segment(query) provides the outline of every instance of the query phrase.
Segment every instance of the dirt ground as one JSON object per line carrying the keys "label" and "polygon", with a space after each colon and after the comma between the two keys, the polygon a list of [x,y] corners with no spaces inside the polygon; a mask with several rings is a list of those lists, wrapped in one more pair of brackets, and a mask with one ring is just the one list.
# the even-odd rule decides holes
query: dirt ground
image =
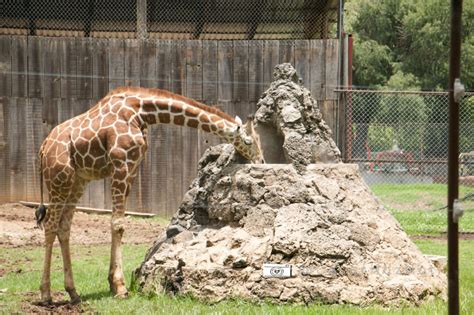
{"label": "dirt ground", "polygon": [[[10,248],[24,246],[43,246],[44,232],[36,227],[34,216],[35,209],[14,203],[0,205],[0,248]],[[110,214],[104,215],[92,214],[76,211],[73,221],[71,235],[71,243],[76,245],[105,244],[110,244]],[[21,305],[21,313],[30,314],[36,313],[45,314],[68,314],[93,313],[87,303],[75,305],[70,304],[64,292],[53,292],[53,298],[56,302],[50,305],[38,305],[38,292],[25,292],[24,301]],[[162,231],[164,227],[163,221],[151,218],[136,218],[126,217],[126,229],[122,242],[130,244],[151,244]],[[0,257],[0,265],[4,265],[0,270],[0,278],[7,272],[27,272],[24,266],[28,266],[28,258],[23,263],[20,269],[17,262],[9,264]],[[0,295],[4,293],[0,289]]]}
{"label": "dirt ground", "polygon": [[[35,209],[14,203],[0,205],[0,247],[39,246],[43,244],[44,238],[44,232],[36,227],[34,216]],[[106,244],[110,243],[111,236],[110,231],[110,215],[105,215],[87,214],[76,210],[73,221],[71,235],[71,244]],[[152,219],[139,219],[126,217],[127,222],[123,242],[131,244],[150,243],[158,236],[163,229],[162,222]]]}
{"label": "dirt ground", "polygon": [[[15,203],[0,205],[0,249],[24,246],[42,246],[44,238],[43,231],[37,228],[34,219],[34,209]],[[110,215],[87,214],[76,210],[72,226],[71,243],[85,245],[92,244],[110,244]],[[53,292],[53,298],[56,302],[50,305],[38,305],[38,292],[25,292],[24,301],[21,305],[21,312],[28,314],[38,313],[45,314],[67,314],[94,313],[87,303],[82,303],[78,305],[73,305],[68,302],[68,298],[64,292]],[[149,218],[139,219],[127,217],[126,230],[123,241],[130,244],[151,244],[164,228],[163,221]],[[446,234],[435,236],[421,235],[412,237],[412,239],[431,239],[446,242]],[[460,233],[460,239],[474,239],[474,233]],[[7,272],[24,272],[29,270],[17,270],[11,265],[12,270],[0,270],[0,277]],[[5,262],[0,257],[0,264]]]}
{"label": "dirt ground", "polygon": [[[425,239],[432,240],[447,241],[448,236],[446,232],[445,232],[438,235],[416,235],[409,237],[413,240]],[[474,232],[460,232],[462,231],[458,232],[458,236],[459,240],[474,240]]]}
{"label": "dirt ground", "polygon": [[[37,228],[34,218],[34,208],[27,207],[16,203],[0,204],[0,247],[39,246],[43,245],[44,237],[43,231]],[[93,244],[109,244],[111,236],[110,233],[110,215],[89,214],[78,211],[76,211],[73,221],[71,235],[71,243],[84,245]],[[123,243],[134,244],[151,244],[162,231],[164,227],[163,222],[151,218],[141,219],[126,217],[126,230],[123,239]],[[446,234],[442,234],[437,236],[421,235],[417,236],[412,236],[413,239],[431,239],[446,240]],[[474,239],[474,233],[470,232],[463,233],[461,231],[458,238],[470,240]]]}

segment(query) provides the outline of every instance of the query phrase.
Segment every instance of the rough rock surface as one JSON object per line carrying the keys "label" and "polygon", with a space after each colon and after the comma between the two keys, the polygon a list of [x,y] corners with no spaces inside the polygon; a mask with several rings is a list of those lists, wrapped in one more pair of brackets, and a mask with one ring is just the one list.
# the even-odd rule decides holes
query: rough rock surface
{"label": "rough rock surface", "polygon": [[[309,165],[304,173],[298,172],[289,164],[269,165],[232,164],[231,146],[219,146],[224,153],[218,156],[211,150],[204,157],[200,174],[212,177],[217,171],[219,175],[207,196],[208,215],[202,222],[198,216],[192,228],[170,238],[165,237],[151,249],[138,274],[138,282],[143,289],[193,294],[198,297],[215,301],[224,298],[239,297],[251,300],[268,299],[284,302],[301,302],[322,301],[328,303],[349,303],[365,305],[374,302],[392,305],[407,301],[417,304],[429,297],[442,293],[445,287],[445,276],[417,249],[390,214],[382,208],[360,176],[356,165],[334,164]],[[296,267],[296,277],[287,279],[262,278],[262,263],[291,264]],[[201,187],[196,186],[187,194],[187,198],[198,195]]]}
{"label": "rough rock surface", "polygon": [[[263,94],[257,105],[258,110],[255,114],[255,122],[262,139],[263,151],[268,155],[267,159],[274,163],[292,163],[298,169],[312,163],[337,163],[341,162],[340,152],[332,138],[332,132],[322,118],[317,102],[312,98],[308,89],[303,86],[294,68],[288,63],[275,66],[274,79],[270,86]],[[279,141],[283,152],[267,152],[277,150]]]}
{"label": "rough rock surface", "polygon": [[[276,134],[284,134],[286,164],[270,164],[258,165],[246,164],[230,145],[225,144],[210,148],[200,160],[197,175],[170,224],[150,249],[135,275],[138,285],[144,290],[172,292],[176,294],[190,294],[206,300],[217,301],[227,297],[261,301],[310,303],[314,301],[337,303],[398,305],[406,302],[415,304],[444,293],[446,285],[444,276],[428,258],[424,257],[401,229],[398,223],[380,204],[360,176],[357,166],[339,163],[338,151],[333,150],[333,143],[325,137],[331,133],[323,131],[325,124],[320,118],[296,118],[295,108],[300,112],[304,97],[296,98],[283,107],[277,104],[285,98],[271,96],[274,105],[261,105],[254,118],[261,123],[263,117],[272,117],[267,125]],[[295,271],[294,277],[285,279],[263,278],[262,263],[292,264]],[[293,87],[294,79],[284,80],[279,75],[271,86],[283,86],[284,93],[296,95],[303,89],[287,92],[288,84]],[[324,151],[331,164],[315,164],[317,153]],[[308,143],[322,140],[325,144],[315,146],[318,152],[308,151]],[[311,100],[312,108],[306,110],[318,113],[315,102]],[[292,134],[299,134],[301,142],[293,142]],[[286,66],[282,65],[276,68],[277,74]],[[305,129],[308,136],[302,130],[311,125],[312,131]],[[261,141],[272,136],[268,132]],[[263,112],[269,110],[268,115],[259,116]],[[275,82],[286,81],[281,85]]]}

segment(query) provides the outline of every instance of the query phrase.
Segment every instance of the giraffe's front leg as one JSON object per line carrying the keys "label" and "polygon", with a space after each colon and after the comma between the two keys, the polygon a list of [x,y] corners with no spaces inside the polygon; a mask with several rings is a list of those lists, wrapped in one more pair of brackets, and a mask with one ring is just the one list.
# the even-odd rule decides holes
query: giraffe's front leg
{"label": "giraffe's front leg", "polygon": [[116,142],[119,147],[110,149],[110,157],[113,164],[112,183],[111,187],[112,193],[113,209],[111,227],[112,236],[111,255],[109,274],[109,281],[110,287],[117,297],[126,297],[128,293],[125,284],[122,265],[121,241],[125,228],[125,222],[124,215],[125,211],[126,199],[130,191],[133,180],[136,174],[137,170],[146,150],[146,143],[141,130],[130,128],[126,134],[118,136]]}
{"label": "giraffe's front leg", "polygon": [[111,256],[108,281],[109,281],[111,291],[118,297],[126,297],[128,294],[126,287],[123,273],[121,245],[122,238],[125,228],[125,220],[124,216],[126,199],[130,190],[131,180],[128,174],[127,168],[125,167],[115,172],[112,178],[112,187],[113,209],[111,224],[112,241],[111,248]]}
{"label": "giraffe's front leg", "polygon": [[125,281],[123,273],[122,261],[121,242],[124,231],[124,216],[120,214],[112,215],[112,221],[111,226],[112,233],[111,256],[109,271],[109,276],[108,278],[111,291],[118,297],[127,297],[128,293],[125,285]]}

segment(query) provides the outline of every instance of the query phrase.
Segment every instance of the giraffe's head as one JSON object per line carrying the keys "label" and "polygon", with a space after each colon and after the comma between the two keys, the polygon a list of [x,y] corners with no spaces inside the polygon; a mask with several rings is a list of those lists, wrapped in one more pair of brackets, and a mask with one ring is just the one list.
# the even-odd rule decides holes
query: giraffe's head
{"label": "giraffe's head", "polygon": [[237,116],[235,119],[237,125],[233,137],[233,144],[237,151],[245,158],[256,164],[261,164],[265,163],[262,150],[261,149],[259,136],[256,132],[253,125],[253,120],[250,116],[246,124],[242,124],[241,119]]}

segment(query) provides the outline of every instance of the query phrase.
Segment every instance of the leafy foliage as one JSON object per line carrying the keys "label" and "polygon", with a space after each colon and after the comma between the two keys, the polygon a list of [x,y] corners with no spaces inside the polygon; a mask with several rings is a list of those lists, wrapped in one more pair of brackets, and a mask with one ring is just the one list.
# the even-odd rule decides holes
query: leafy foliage
{"label": "leafy foliage", "polygon": [[[357,86],[393,90],[446,90],[448,85],[450,18],[450,2],[443,0],[386,0],[382,1],[360,0],[348,0],[345,5],[345,31],[354,34],[354,55],[353,84]],[[353,158],[366,158],[365,146],[369,145],[373,151],[388,150],[396,143],[403,149],[422,153],[428,157],[445,157],[447,153],[448,139],[448,128],[446,124],[447,110],[446,103],[435,99],[437,96],[392,95],[366,100],[353,98],[354,144]],[[463,7],[463,22],[461,68],[461,80],[468,90],[474,89],[474,20],[474,0],[465,0]],[[474,101],[469,99],[461,104],[461,123],[464,128],[474,128]],[[465,152],[474,150],[474,143],[469,137],[473,132],[465,132],[460,138],[460,150]],[[409,122],[417,128],[403,126]],[[397,97],[396,101],[391,99]]]}
{"label": "leafy foliage", "polygon": [[354,71],[354,77],[356,82],[364,82],[365,85],[376,86],[384,85],[391,73],[391,69],[392,59],[389,47],[379,44],[373,40],[367,40],[359,44],[354,52],[354,64],[357,65]]}
{"label": "leafy foliage", "polygon": [[474,151],[474,142],[471,136],[468,135],[474,135],[474,96],[470,96],[472,97],[465,98],[463,102],[460,105],[460,124],[465,128],[467,132],[461,135],[459,140],[460,142],[460,152],[470,152]]}
{"label": "leafy foliage", "polygon": [[[441,0],[387,0],[381,1],[359,0],[351,0],[346,3],[346,31],[354,34],[354,85],[375,87],[384,85],[389,82],[402,84],[394,88],[403,88],[407,86],[402,82],[391,79],[402,73],[413,76],[418,83],[416,87],[427,90],[442,89],[447,89],[449,47],[450,11],[449,1]],[[462,59],[462,81],[468,87],[474,87],[474,20],[474,0],[465,0],[463,8]]]}

